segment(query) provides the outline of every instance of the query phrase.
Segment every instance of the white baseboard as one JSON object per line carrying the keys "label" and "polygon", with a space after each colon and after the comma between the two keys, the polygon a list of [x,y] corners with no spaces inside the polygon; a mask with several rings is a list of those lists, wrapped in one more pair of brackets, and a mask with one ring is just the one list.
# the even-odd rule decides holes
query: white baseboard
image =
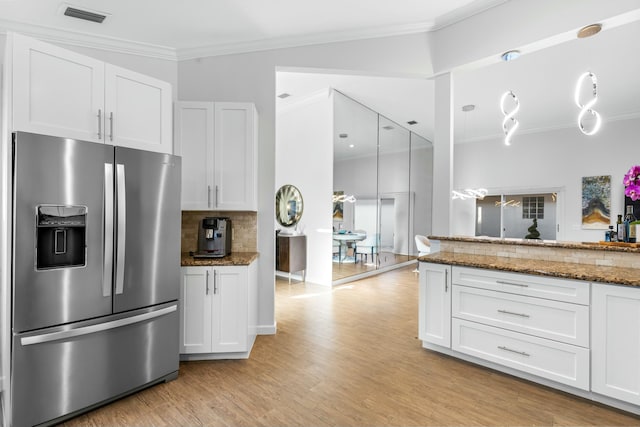
{"label": "white baseboard", "polygon": [[257,328],[257,334],[260,335],[275,335],[277,332],[277,322],[272,325],[258,325]]}

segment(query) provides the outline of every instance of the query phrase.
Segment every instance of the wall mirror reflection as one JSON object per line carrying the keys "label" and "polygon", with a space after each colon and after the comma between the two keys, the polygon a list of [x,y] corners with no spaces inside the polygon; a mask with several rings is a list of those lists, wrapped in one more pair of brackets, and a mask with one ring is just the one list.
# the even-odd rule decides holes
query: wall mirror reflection
{"label": "wall mirror reflection", "polygon": [[513,238],[522,239],[556,240],[556,223],[557,193],[534,193],[530,194],[514,194],[488,195],[481,199],[475,200],[475,235],[481,237]]}
{"label": "wall mirror reflection", "polygon": [[304,205],[302,195],[298,188],[292,185],[282,185],[276,193],[275,201],[276,217],[279,224],[284,227],[293,227],[297,225],[303,215]]}
{"label": "wall mirror reflection", "polygon": [[339,92],[334,90],[334,162],[333,185],[334,204],[333,229],[333,283],[349,277],[406,263],[416,259],[418,251],[413,241],[416,229],[427,235],[430,228],[432,177],[432,147],[429,141]]}

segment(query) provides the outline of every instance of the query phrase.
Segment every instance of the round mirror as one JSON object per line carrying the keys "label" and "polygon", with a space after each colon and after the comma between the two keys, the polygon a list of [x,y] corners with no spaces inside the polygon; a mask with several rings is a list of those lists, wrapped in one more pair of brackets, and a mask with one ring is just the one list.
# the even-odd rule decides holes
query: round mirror
{"label": "round mirror", "polygon": [[275,205],[277,222],[283,226],[288,227],[296,225],[299,221],[303,212],[303,199],[299,190],[294,185],[284,185],[277,191]]}

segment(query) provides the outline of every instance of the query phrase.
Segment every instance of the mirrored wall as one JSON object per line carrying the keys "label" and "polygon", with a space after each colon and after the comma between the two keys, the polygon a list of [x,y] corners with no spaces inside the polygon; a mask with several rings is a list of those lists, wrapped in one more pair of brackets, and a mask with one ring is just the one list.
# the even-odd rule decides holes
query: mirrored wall
{"label": "mirrored wall", "polygon": [[429,235],[431,230],[431,211],[433,148],[429,141],[339,92],[334,90],[334,95],[333,234],[333,281],[403,264],[416,259],[417,253],[414,236],[418,234]]}

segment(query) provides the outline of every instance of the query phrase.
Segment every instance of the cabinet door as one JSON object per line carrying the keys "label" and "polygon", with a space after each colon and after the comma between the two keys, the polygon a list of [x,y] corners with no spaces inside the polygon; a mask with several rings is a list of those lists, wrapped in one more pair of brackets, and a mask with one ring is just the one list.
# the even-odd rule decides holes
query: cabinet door
{"label": "cabinet door", "polygon": [[186,102],[182,101],[176,103],[175,112],[175,154],[182,156],[182,210],[207,210],[212,209],[214,155],[213,151],[214,143],[213,102]]}
{"label": "cabinet door", "polygon": [[172,136],[172,91],[169,83],[132,71],[109,64],[105,65],[105,127],[107,142],[126,147],[171,154],[173,150]]}
{"label": "cabinet door", "polygon": [[640,404],[640,294],[637,288],[600,284],[592,284],[592,391],[637,405]]}
{"label": "cabinet door", "polygon": [[451,267],[447,265],[419,262],[419,338],[423,341],[451,348]]}
{"label": "cabinet door", "polygon": [[246,210],[253,211],[257,210],[257,198],[256,194],[257,178],[256,168],[257,138],[257,116],[254,105],[250,103],[215,103],[215,141],[214,156],[215,160],[214,175],[215,182],[214,195],[214,208],[221,210]]}
{"label": "cabinet door", "polygon": [[245,265],[214,268],[213,290],[212,352],[242,352],[247,351],[249,326],[248,321],[248,269]]}
{"label": "cabinet door", "polygon": [[212,345],[212,293],[211,280],[212,270],[207,267],[182,267],[181,297],[180,306],[180,353],[211,353]]}
{"label": "cabinet door", "polygon": [[11,34],[9,49],[13,50],[12,82],[13,130],[17,130],[96,142],[104,142],[103,118],[104,114],[104,63],[100,61],[36,40],[16,34]]}

